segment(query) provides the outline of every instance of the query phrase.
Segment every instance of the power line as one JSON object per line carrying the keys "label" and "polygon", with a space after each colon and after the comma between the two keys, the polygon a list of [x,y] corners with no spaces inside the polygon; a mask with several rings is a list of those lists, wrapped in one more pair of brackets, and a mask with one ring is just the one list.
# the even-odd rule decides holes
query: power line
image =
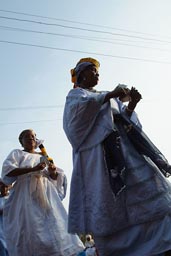
{"label": "power line", "polygon": [[[126,42],[137,43],[137,41],[133,40],[122,39],[120,38],[115,38],[101,37],[89,36],[71,35],[69,36],[77,37],[94,39],[101,40],[109,40],[113,41],[113,40],[117,41]],[[13,30],[12,29],[15,31],[16,30],[26,30],[24,29],[11,27],[9,26],[0,26],[3,30],[3,28],[8,30],[9,29]],[[149,42],[144,41],[144,40],[143,38],[143,41],[138,41],[139,44],[140,43],[151,43]],[[51,34],[55,34],[59,35],[56,33],[48,33]],[[157,43],[159,43],[158,41]]]}
{"label": "power line", "polygon": [[0,111],[9,111],[18,110],[16,111],[21,110],[27,110],[40,109],[44,109],[57,108],[61,108],[65,106],[63,105],[52,105],[50,106],[27,106],[15,107],[1,108],[0,107]]}
{"label": "power line", "polygon": [[86,54],[102,56],[107,57],[123,59],[138,61],[149,62],[159,64],[171,64],[171,62],[164,61],[160,61],[148,59],[143,59],[134,57],[120,56],[107,54],[91,52],[85,51],[77,50],[62,48],[53,47],[41,45],[34,44],[22,43],[14,41],[0,40],[0,43],[4,43],[18,45],[33,47],[45,49],[47,49],[59,51],[73,52],[78,53],[82,53]]}
{"label": "power line", "polygon": [[41,120],[29,121],[15,122],[4,123],[0,123],[0,127],[2,125],[15,125],[29,123],[33,123],[48,122],[54,122],[63,120],[61,119],[53,119],[51,120]]}
{"label": "power line", "polygon": [[[153,47],[138,45],[134,45],[126,43],[116,42],[111,41],[103,40],[99,38],[95,39],[91,37],[83,36],[74,35],[64,34],[48,32],[36,30],[22,29],[22,28],[7,26],[0,26],[0,28],[4,29],[8,29],[8,30],[31,33],[42,34],[56,36],[64,37],[75,38],[83,40],[93,41],[102,43],[106,43],[118,45],[128,46],[147,49],[157,50],[162,51],[171,52],[171,50],[167,49],[165,49]],[[110,40],[114,40],[116,39],[112,39]]]}
{"label": "power line", "polygon": [[[16,14],[27,16],[33,17],[46,19],[59,21],[72,23],[91,26],[98,27],[100,27],[110,29],[121,31],[132,33],[145,35],[157,37],[159,36],[161,37],[161,35],[154,34],[141,32],[137,31],[124,29],[113,27],[107,26],[96,24],[81,22],[70,20],[62,19],[46,16],[38,15],[22,12],[13,11],[9,10],[0,9],[0,12],[2,12]],[[167,36],[162,36],[162,37],[167,38],[171,38]]]}
{"label": "power line", "polygon": [[49,23],[38,21],[23,19],[7,17],[8,16],[0,16],[1,19],[13,20],[22,22],[26,22],[33,23],[41,25],[54,26],[65,28],[78,30],[91,32],[96,33],[100,33],[113,35],[117,36],[133,38],[146,40],[150,41],[154,41],[166,43],[171,43],[171,41],[159,40],[161,39],[148,38],[137,36],[130,35],[126,34],[115,33],[107,31],[95,30],[91,29],[87,29],[78,27],[68,26],[63,25],[54,23]]}

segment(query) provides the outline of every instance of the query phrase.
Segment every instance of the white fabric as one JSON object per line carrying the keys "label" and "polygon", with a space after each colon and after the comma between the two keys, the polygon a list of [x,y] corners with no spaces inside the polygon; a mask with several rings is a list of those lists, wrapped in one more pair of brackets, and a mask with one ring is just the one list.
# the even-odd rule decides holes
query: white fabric
{"label": "white fabric", "polygon": [[86,256],[96,256],[97,254],[96,255],[96,251],[95,247],[90,247],[92,248],[87,248],[86,251]]}
{"label": "white fabric", "polygon": [[57,167],[56,172],[57,170],[58,176],[57,180],[51,179],[49,175],[49,180],[53,183],[56,188],[58,192],[58,194],[62,201],[65,198],[67,189],[67,179],[66,175],[65,175],[63,170]]}
{"label": "white fabric", "polygon": [[171,219],[169,215],[159,220],[150,222],[142,224],[133,226],[116,233],[110,236],[102,237],[95,237],[96,245],[101,253],[100,255],[105,256],[145,256],[153,256],[151,255],[160,256],[164,256],[164,252],[170,250],[171,246],[171,236],[170,227]]}
{"label": "white fabric", "polygon": [[[101,248],[99,252],[101,256],[114,256],[116,250],[118,256],[131,256],[135,255],[148,256],[155,255],[166,250],[171,249],[171,230],[166,227],[171,225],[171,186],[170,182],[162,175],[155,165],[137,152],[126,136],[121,136],[121,143],[125,161],[130,168],[126,172],[126,188],[116,199],[112,194],[110,186],[108,173],[104,159],[103,147],[102,142],[113,130],[115,123],[113,119],[113,113],[118,113],[126,109],[118,99],[112,99],[110,103],[102,104],[106,93],[99,94],[78,88],[70,91],[67,97],[64,112],[63,126],[66,134],[73,148],[73,170],[71,184],[69,211],[69,232],[74,233],[92,233],[95,239],[95,244]],[[131,118],[134,123],[141,128],[141,124],[134,112]],[[111,236],[110,243],[108,249],[106,241]],[[151,230],[146,237],[146,231],[147,227]],[[138,240],[134,234],[140,235],[140,239]],[[117,236],[121,233],[120,239],[118,243]],[[141,241],[145,247],[143,252]],[[126,254],[129,247],[130,253]],[[142,249],[142,254],[138,249]],[[150,242],[151,247],[147,246]],[[154,226],[154,233],[152,232]],[[98,243],[96,244],[96,238]]]}
{"label": "white fabric", "polygon": [[[7,201],[4,208],[4,230],[6,237],[8,251],[10,256],[59,256],[78,255],[76,254],[84,249],[83,245],[76,235],[71,235],[67,233],[67,215],[60,198],[58,194],[58,190],[52,183],[47,174],[47,169],[39,172],[26,174],[11,178],[6,176],[9,172],[16,168],[33,167],[39,163],[41,155],[28,153],[18,149],[14,149],[3,163],[2,174],[2,179],[4,183],[11,184],[14,182],[9,199]],[[58,176],[59,180],[63,176],[63,172],[61,171]],[[60,183],[56,185],[63,184],[59,182]]]}
{"label": "white fabric", "polygon": [[[103,104],[104,99],[107,92],[100,93],[96,93],[79,88],[70,91],[67,97],[64,113],[63,125],[67,136],[73,148],[73,171],[71,183],[71,187],[69,213],[69,232],[74,233],[90,233],[107,235],[115,230],[111,227],[111,222],[115,223],[116,215],[120,215],[120,202],[116,202],[119,206],[116,210],[116,205],[110,188],[109,181],[108,172],[105,165],[102,144],[103,140],[112,132],[114,127],[113,116],[113,112],[118,112],[124,108],[121,103],[118,105],[115,99],[111,100],[114,104],[107,103]],[[121,226],[121,219],[117,226]],[[108,214],[106,213],[110,213],[110,219]]]}
{"label": "white fabric", "polygon": [[94,246],[94,240],[92,239],[89,241],[85,241],[85,247],[90,247]]}
{"label": "white fabric", "polygon": [[[3,222],[3,212],[5,201],[6,201],[8,197],[6,196],[4,197],[0,197],[0,236],[1,246],[3,246],[6,250],[6,243],[4,237]],[[0,252],[2,249],[3,248],[0,248]]]}
{"label": "white fabric", "polygon": [[3,211],[4,206],[5,202],[5,199],[6,201],[7,197],[0,197],[0,211]]}

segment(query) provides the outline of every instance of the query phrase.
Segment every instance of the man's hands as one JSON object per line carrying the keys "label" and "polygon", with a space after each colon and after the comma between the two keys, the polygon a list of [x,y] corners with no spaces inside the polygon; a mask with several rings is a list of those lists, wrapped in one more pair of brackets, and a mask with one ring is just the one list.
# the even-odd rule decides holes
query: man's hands
{"label": "man's hands", "polygon": [[104,101],[104,103],[108,101],[112,98],[118,98],[123,102],[129,101],[127,108],[126,109],[128,115],[131,116],[138,102],[142,99],[142,95],[139,92],[135,87],[130,88],[132,89],[127,88],[127,86],[123,84],[118,84],[118,86],[112,91],[106,94]]}
{"label": "man's hands", "polygon": [[120,84],[112,91],[107,93],[104,100],[104,103],[108,101],[112,98],[118,98],[122,99],[126,97],[129,93],[130,90],[128,89],[126,85],[122,84]]}
{"label": "man's hands", "polygon": [[135,87],[132,87],[129,94],[130,96],[130,100],[126,109],[128,115],[131,116],[133,111],[134,111],[135,108],[137,104],[142,98],[142,97],[141,95]]}
{"label": "man's hands", "polygon": [[138,103],[142,98],[142,96],[135,87],[132,87],[129,93],[131,101],[135,103]]}
{"label": "man's hands", "polygon": [[130,89],[128,89],[126,85],[122,84],[118,84],[118,86],[112,91],[115,96],[114,97],[124,98],[125,97],[128,95],[129,95]]}

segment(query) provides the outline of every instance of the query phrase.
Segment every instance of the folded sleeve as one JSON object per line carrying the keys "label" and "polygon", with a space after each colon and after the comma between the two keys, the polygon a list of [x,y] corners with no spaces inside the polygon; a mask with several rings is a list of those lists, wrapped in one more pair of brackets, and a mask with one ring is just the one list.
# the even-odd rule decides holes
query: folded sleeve
{"label": "folded sleeve", "polygon": [[6,185],[10,185],[14,182],[15,182],[17,177],[8,177],[7,175],[13,170],[17,168],[19,168],[20,156],[19,150],[16,149],[12,151],[7,157],[3,163],[2,169],[2,173],[1,176],[3,181]]}
{"label": "folded sleeve", "polygon": [[66,175],[65,175],[63,170],[57,167],[56,166],[56,170],[58,174],[57,179],[58,180],[55,180],[51,178],[50,177],[48,172],[46,169],[46,173],[47,177],[55,187],[61,200],[63,200],[65,198],[67,190],[67,179]]}
{"label": "folded sleeve", "polygon": [[106,93],[94,93],[81,89],[73,89],[68,95],[66,101],[64,112],[63,126],[67,136],[70,142],[74,148],[78,148],[81,144],[84,139],[85,141],[85,139],[91,130],[101,110],[101,108],[103,104]]}

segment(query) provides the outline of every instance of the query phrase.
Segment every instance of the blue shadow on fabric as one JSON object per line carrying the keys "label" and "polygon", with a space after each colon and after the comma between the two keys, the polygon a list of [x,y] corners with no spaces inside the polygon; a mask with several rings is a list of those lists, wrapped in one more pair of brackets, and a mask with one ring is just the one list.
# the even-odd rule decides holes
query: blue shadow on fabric
{"label": "blue shadow on fabric", "polygon": [[76,256],[86,256],[86,255],[85,251],[81,252]]}
{"label": "blue shadow on fabric", "polygon": [[0,256],[8,256],[8,252],[7,251],[4,247],[3,243],[0,241]]}

